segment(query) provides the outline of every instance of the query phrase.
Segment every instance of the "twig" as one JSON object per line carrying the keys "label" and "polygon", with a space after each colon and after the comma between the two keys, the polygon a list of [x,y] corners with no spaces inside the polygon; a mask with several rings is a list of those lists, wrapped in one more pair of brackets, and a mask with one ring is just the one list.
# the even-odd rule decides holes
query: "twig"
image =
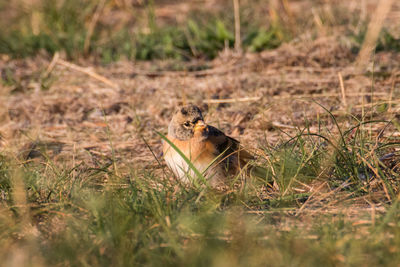
{"label": "twig", "polygon": [[44,74],[43,73],[44,77],[47,77],[52,71],[57,63],[57,62],[59,59],[59,53],[57,52],[56,51],[52,59],[52,60],[48,66]]}
{"label": "twig", "polygon": [[395,85],[395,77],[393,74],[392,79],[392,81],[390,95],[388,103],[388,112],[391,113],[392,109],[392,101],[393,93]]}
{"label": "twig", "polygon": [[322,36],[326,35],[325,34],[324,26],[320,16],[319,15],[314,7],[311,10],[314,20],[314,22],[316,25],[319,31],[319,34]]}
{"label": "twig", "polygon": [[93,34],[94,30],[99,18],[105,4],[105,0],[100,0],[99,4],[97,6],[94,14],[90,23],[88,27],[87,34],[85,38],[84,45],[84,53],[87,54],[90,46],[90,41]]}
{"label": "twig", "polygon": [[261,99],[261,97],[243,97],[245,98],[241,98],[225,99],[209,99],[203,100],[203,103],[213,104],[226,103],[244,102],[246,102],[257,101]]}
{"label": "twig", "polygon": [[188,42],[189,47],[194,57],[197,57],[198,56],[198,52],[194,44],[193,39],[191,36],[191,35],[188,29],[186,28],[184,28],[184,33]]}
{"label": "twig", "polygon": [[308,204],[313,197],[318,193],[320,193],[320,189],[322,189],[325,185],[326,187],[327,182],[323,182],[321,185],[316,188],[314,192],[312,192],[312,193],[304,203],[297,211],[295,216],[299,216],[300,214]]}
{"label": "twig", "polygon": [[275,128],[280,128],[293,129],[297,129],[297,127],[289,125],[284,124],[277,122],[272,122],[272,126],[277,127]]}
{"label": "twig", "polygon": [[104,83],[116,89],[119,89],[119,86],[103,76],[100,75],[86,68],[81,67],[77,65],[66,61],[61,59],[58,59],[57,63],[68,68],[84,73],[91,77]]}
{"label": "twig", "polygon": [[373,171],[377,178],[379,178],[382,185],[387,199],[391,202],[392,200],[389,193],[386,185],[384,181],[381,176],[380,176],[378,172],[364,157],[360,157],[363,162],[369,167],[369,169]]}
{"label": "twig", "polygon": [[[310,95],[299,94],[283,96],[272,96],[272,98],[277,99],[284,99],[303,98],[311,98],[330,97],[335,97],[342,96],[342,94],[334,93],[329,93],[325,94],[308,94]],[[349,97],[355,97],[368,95],[371,93],[350,93],[346,95]],[[383,96],[387,95],[387,93],[381,92],[375,92],[375,95],[379,95]]]}
{"label": "twig", "polygon": [[338,74],[341,90],[342,98],[344,106],[347,107],[347,104],[345,91],[343,79],[342,75],[339,71]]}
{"label": "twig", "polygon": [[240,53],[241,51],[241,45],[240,26],[240,9],[239,0],[233,0],[234,12],[235,33],[235,48],[236,52]]}
{"label": "twig", "polygon": [[381,30],[383,25],[383,23],[387,16],[392,6],[393,0],[380,0],[378,4],[377,3],[377,8],[373,15],[373,16],[368,26],[368,30],[360,52],[356,61],[356,65],[361,69],[365,67],[370,58],[373,51],[375,47]]}

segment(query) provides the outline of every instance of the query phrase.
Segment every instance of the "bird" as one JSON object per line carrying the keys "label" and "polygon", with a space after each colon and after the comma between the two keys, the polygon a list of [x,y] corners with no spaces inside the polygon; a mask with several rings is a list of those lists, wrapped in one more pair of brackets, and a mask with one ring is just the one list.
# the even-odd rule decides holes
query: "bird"
{"label": "bird", "polygon": [[243,169],[250,160],[254,159],[253,155],[243,149],[239,141],[226,135],[220,130],[212,126],[205,123],[201,110],[198,106],[191,104],[178,107],[174,113],[168,127],[168,133],[166,137],[170,142],[163,140],[163,154],[167,165],[179,180],[185,184],[193,183],[194,179],[198,179],[195,172],[175,148],[169,144],[169,142],[179,149],[193,165],[203,176],[210,187],[219,187],[227,184],[229,177],[236,175]]}

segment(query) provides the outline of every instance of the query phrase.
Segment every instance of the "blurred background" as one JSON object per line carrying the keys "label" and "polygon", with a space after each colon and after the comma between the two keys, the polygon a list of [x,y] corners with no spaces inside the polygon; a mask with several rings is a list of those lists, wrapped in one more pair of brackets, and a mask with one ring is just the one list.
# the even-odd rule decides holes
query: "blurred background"
{"label": "blurred background", "polygon": [[[358,1],[334,0],[199,0],[184,1],[164,0],[36,0],[29,1],[24,0],[7,1],[3,0],[0,4],[0,54],[12,57],[25,57],[40,54],[52,54],[58,50],[69,59],[90,59],[104,64],[122,59],[135,60],[170,59],[184,60],[203,59],[212,59],[225,49],[234,48],[236,35],[236,49],[241,48],[245,51],[254,52],[275,48],[286,42],[310,40],[326,36],[336,36],[357,52],[360,48],[366,32],[369,20],[377,9],[378,0],[362,0]],[[377,44],[377,50],[400,50],[400,3],[394,0],[391,9],[387,16]],[[236,3],[236,31],[235,35],[235,1]]]}

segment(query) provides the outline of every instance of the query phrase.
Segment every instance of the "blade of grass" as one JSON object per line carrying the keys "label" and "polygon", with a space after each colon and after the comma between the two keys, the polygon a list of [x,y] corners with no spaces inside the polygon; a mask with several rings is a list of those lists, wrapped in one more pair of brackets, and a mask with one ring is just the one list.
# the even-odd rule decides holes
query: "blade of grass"
{"label": "blade of grass", "polygon": [[203,182],[203,184],[209,187],[208,181],[207,181],[203,175],[193,164],[190,159],[188,159],[184,153],[164,135],[161,133],[157,131],[155,132],[174,149],[182,158],[188,165],[190,168],[195,174],[199,180]]}

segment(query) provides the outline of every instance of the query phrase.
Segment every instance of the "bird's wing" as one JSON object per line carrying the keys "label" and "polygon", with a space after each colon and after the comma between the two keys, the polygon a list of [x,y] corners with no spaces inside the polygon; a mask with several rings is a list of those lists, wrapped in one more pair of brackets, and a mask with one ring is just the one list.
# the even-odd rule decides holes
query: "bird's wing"
{"label": "bird's wing", "polygon": [[216,145],[216,147],[218,155],[222,154],[223,152],[224,156],[228,156],[236,154],[242,162],[250,160],[254,158],[253,155],[252,155],[241,146],[239,141],[235,139],[225,135],[223,132],[216,128],[212,126],[208,126],[208,138],[212,143]]}

